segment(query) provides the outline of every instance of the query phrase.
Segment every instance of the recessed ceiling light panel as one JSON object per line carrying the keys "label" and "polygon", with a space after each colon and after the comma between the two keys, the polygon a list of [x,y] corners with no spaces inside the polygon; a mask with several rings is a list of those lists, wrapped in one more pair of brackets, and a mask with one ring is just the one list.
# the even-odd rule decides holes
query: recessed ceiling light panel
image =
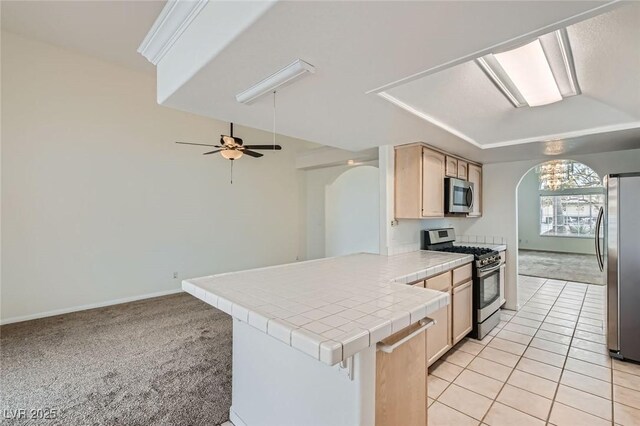
{"label": "recessed ceiling light panel", "polygon": [[545,35],[527,44],[508,51],[486,55],[476,60],[477,64],[502,92],[515,107],[546,105],[580,93],[567,34],[564,29]]}

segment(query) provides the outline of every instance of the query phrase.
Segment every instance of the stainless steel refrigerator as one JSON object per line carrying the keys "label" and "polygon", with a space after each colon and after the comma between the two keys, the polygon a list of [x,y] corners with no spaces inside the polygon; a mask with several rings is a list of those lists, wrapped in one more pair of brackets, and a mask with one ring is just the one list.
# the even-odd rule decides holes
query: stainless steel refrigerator
{"label": "stainless steel refrigerator", "polygon": [[[627,173],[623,174],[610,174],[604,178],[606,202],[598,217],[596,228],[596,254],[600,268],[605,274],[607,289],[607,344],[612,357],[640,361],[640,173]],[[601,246],[600,239],[602,229],[604,236]]]}

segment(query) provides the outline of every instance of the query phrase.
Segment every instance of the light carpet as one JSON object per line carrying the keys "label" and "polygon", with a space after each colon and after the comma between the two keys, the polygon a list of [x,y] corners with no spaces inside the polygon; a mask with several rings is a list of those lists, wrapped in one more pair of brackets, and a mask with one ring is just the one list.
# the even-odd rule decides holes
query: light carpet
{"label": "light carpet", "polygon": [[526,250],[519,250],[518,255],[518,273],[523,275],[577,282],[604,285],[604,275],[599,269],[595,255],[566,253]]}

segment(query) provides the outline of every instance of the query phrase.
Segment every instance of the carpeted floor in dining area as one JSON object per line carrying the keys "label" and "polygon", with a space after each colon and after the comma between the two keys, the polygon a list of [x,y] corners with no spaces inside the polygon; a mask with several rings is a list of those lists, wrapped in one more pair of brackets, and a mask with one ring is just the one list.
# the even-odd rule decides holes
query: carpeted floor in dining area
{"label": "carpeted floor in dining area", "polygon": [[518,273],[522,275],[576,282],[604,285],[604,275],[599,269],[595,255],[526,250],[518,250]]}
{"label": "carpeted floor in dining area", "polygon": [[118,425],[218,425],[228,420],[231,401],[232,321],[230,317],[185,293],[173,295],[8,325],[0,327],[0,410],[33,409],[54,409],[58,412],[56,421],[2,420],[3,424]]}

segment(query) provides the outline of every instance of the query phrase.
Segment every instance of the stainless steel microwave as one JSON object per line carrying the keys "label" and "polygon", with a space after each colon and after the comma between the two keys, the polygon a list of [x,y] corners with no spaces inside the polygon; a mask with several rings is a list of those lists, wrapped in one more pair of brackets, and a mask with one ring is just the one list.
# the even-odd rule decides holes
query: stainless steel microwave
{"label": "stainless steel microwave", "polygon": [[471,213],[474,201],[474,184],[465,180],[454,178],[445,178],[445,209],[447,213]]}

